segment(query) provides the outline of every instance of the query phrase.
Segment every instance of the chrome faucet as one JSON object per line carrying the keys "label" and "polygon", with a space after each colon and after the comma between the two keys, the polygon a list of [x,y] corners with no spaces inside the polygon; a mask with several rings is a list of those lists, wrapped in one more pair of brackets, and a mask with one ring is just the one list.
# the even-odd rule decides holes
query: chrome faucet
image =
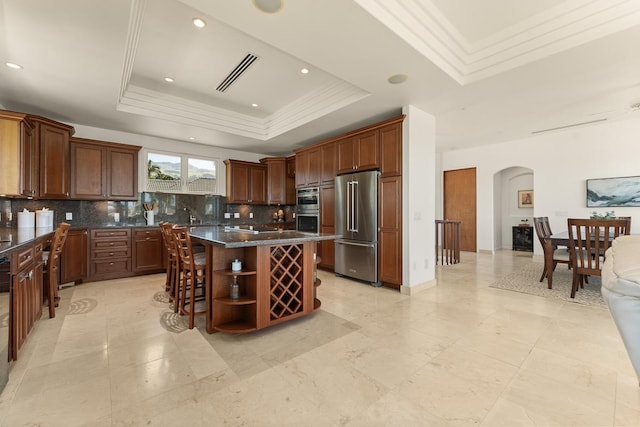
{"label": "chrome faucet", "polygon": [[198,220],[196,216],[192,214],[191,210],[185,207],[185,208],[182,209],[189,214],[189,224],[192,225],[196,224],[196,223]]}

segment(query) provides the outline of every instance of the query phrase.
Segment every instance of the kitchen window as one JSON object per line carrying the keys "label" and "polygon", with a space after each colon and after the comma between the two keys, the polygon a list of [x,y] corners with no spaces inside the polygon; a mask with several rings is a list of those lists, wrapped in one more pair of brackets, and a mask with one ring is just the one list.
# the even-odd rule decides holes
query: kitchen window
{"label": "kitchen window", "polygon": [[180,154],[152,151],[147,151],[146,157],[147,172],[145,190],[151,192],[217,194],[217,179],[218,159],[206,158]]}

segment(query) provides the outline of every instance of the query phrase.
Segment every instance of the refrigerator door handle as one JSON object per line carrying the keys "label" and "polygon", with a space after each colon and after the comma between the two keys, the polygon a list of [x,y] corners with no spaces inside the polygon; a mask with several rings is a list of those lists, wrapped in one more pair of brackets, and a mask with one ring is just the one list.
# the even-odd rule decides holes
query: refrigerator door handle
{"label": "refrigerator door handle", "polygon": [[352,242],[342,241],[335,241],[336,244],[341,244],[354,246],[365,247],[373,248],[374,246],[374,244],[369,244]]}
{"label": "refrigerator door handle", "polygon": [[346,215],[345,219],[346,223],[346,230],[351,232],[350,225],[351,214],[350,210],[351,206],[350,205],[350,196],[351,182],[347,180],[346,193]]}
{"label": "refrigerator door handle", "polygon": [[359,214],[358,195],[358,181],[354,181],[353,184],[353,189],[352,193],[353,203],[354,205],[352,214],[353,218],[352,223],[352,231],[354,232],[358,232],[358,218]]}

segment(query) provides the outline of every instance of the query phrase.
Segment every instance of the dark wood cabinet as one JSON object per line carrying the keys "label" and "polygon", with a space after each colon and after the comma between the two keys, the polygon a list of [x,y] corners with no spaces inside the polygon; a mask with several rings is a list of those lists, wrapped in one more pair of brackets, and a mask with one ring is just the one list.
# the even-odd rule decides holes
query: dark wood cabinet
{"label": "dark wood cabinet", "polygon": [[42,292],[43,258],[42,254],[44,245],[48,235],[37,239],[31,244],[21,247],[10,254],[11,258],[10,272],[11,276],[9,303],[11,307],[8,321],[9,327],[9,360],[17,360],[18,352],[25,342],[29,333],[42,314],[43,297]]}
{"label": "dark wood cabinet", "polygon": [[402,122],[399,122],[383,127],[379,130],[380,138],[380,167],[381,177],[402,175]]}
{"label": "dark wood cabinet", "polygon": [[229,159],[224,161],[226,168],[226,182],[227,202],[232,203],[267,204],[267,166],[262,164],[250,162]]}
{"label": "dark wood cabinet", "polygon": [[379,129],[369,131],[354,135],[338,141],[338,174],[358,171],[378,169],[380,164],[379,141]]}
{"label": "dark wood cabinet", "polygon": [[131,236],[130,229],[120,228],[114,228],[110,229],[97,229],[91,230],[90,243],[90,280],[100,280],[131,276]]}
{"label": "dark wood cabinet", "polygon": [[146,273],[159,272],[163,270],[164,261],[163,252],[163,244],[161,230],[157,228],[141,228],[133,230],[133,273]]}
{"label": "dark wood cabinet", "polygon": [[138,152],[141,147],[121,144],[116,144],[77,138],[72,138],[70,143],[71,163],[71,198],[85,200],[91,199],[96,200],[137,200],[137,170]]}
{"label": "dark wood cabinet", "polygon": [[318,186],[320,182],[320,170],[321,164],[320,153],[320,149],[318,146],[314,146],[308,149],[304,149],[296,152],[296,162],[295,166],[296,174],[295,182],[297,188],[313,186]]}
{"label": "dark wood cabinet", "polygon": [[337,174],[337,146],[335,142],[327,143],[320,146],[320,157],[321,161],[320,170],[320,181],[324,184],[333,184],[335,177]]}
{"label": "dark wood cabinet", "polygon": [[286,204],[287,188],[287,162],[286,158],[280,157],[275,157],[271,158],[264,158],[259,161],[267,166],[267,203],[270,205],[279,205]]}
{"label": "dark wood cabinet", "polygon": [[38,192],[39,198],[46,199],[67,199],[70,195],[69,165],[70,153],[70,137],[74,131],[71,126],[38,116],[29,116],[35,126],[34,131],[34,136],[38,147],[39,165],[39,187]]}
{"label": "dark wood cabinet", "polygon": [[402,283],[402,176],[381,177],[379,185],[379,280],[388,285],[399,287]]}
{"label": "dark wood cabinet", "polygon": [[295,168],[295,156],[290,156],[286,158],[286,201],[285,199],[287,205],[295,205],[297,201],[296,201]]}
{"label": "dark wood cabinet", "polygon": [[[335,232],[335,189],[333,184],[328,184],[320,187],[320,232],[332,234]],[[321,258],[318,266],[324,269],[333,270],[335,263],[335,252],[333,240],[323,240],[318,243],[318,255]]]}
{"label": "dark wood cabinet", "polygon": [[63,284],[73,282],[81,282],[87,277],[88,253],[88,233],[87,229],[70,229],[61,255],[60,265],[61,275],[60,283]]}

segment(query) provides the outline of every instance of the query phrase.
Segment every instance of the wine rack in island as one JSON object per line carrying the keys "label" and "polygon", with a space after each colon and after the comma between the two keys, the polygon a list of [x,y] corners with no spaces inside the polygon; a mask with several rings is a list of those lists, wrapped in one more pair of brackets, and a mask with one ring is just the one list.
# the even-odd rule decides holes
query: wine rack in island
{"label": "wine rack in island", "polygon": [[[235,333],[250,332],[308,314],[320,305],[318,300],[314,305],[314,262],[315,242],[304,242],[293,244],[265,245],[226,249],[210,245],[208,256],[213,260],[211,305],[212,321],[208,328],[209,332],[218,331]],[[232,271],[231,262],[235,259],[242,259],[243,265],[241,271]],[[238,297],[234,299],[231,284],[238,284]]]}

